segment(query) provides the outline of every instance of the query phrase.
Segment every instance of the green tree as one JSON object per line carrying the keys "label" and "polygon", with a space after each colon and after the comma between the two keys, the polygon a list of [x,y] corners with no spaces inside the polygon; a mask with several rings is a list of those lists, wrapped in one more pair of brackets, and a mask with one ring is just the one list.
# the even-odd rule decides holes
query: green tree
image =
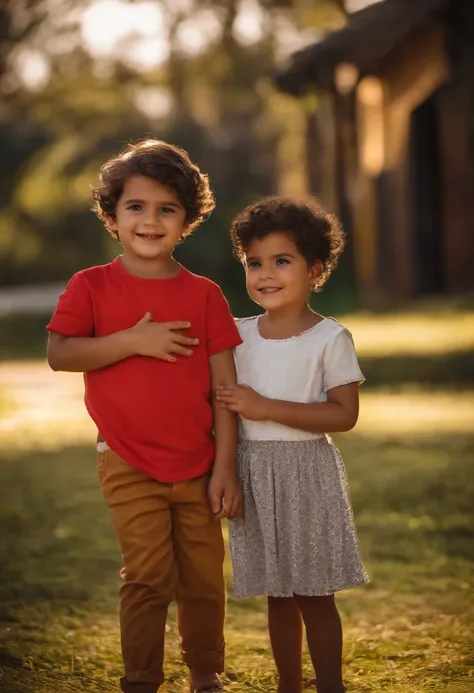
{"label": "green tree", "polygon": [[[102,161],[126,142],[149,134],[176,142],[185,148],[211,176],[219,205],[209,222],[180,248],[177,254],[193,269],[209,274],[230,290],[236,284],[242,296],[239,265],[231,258],[227,230],[232,214],[254,198],[277,190],[277,150],[282,132],[281,117],[274,111],[275,97],[270,85],[271,75],[277,63],[282,22],[296,31],[332,26],[344,20],[339,2],[327,0],[311,3],[304,0],[272,3],[260,0],[261,33],[251,41],[244,41],[236,29],[243,4],[237,0],[206,0],[192,4],[185,13],[173,0],[160,1],[169,47],[168,60],[153,71],[141,73],[123,61],[120,54],[108,61],[107,70],[97,70],[98,65],[79,43],[79,8],[88,4],[87,0],[5,0],[0,11],[0,85],[7,105],[0,118],[0,143],[3,155],[0,161],[0,280],[3,284],[64,278],[80,267],[105,260],[112,251],[109,240],[89,211],[90,186]],[[198,52],[190,53],[183,44],[183,26],[204,17],[203,12],[211,13],[220,30]],[[22,82],[18,56],[32,50],[43,57],[50,73],[41,90],[28,90]],[[139,93],[157,88],[170,97],[171,109],[161,117],[146,116],[137,106]]]}

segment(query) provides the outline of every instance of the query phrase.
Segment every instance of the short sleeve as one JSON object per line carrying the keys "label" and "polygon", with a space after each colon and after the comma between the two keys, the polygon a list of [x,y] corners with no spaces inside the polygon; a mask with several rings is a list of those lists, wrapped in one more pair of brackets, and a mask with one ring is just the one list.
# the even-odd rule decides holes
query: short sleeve
{"label": "short sleeve", "polygon": [[211,284],[208,296],[206,321],[207,347],[208,354],[212,355],[228,349],[232,349],[242,343],[240,336],[233,317],[232,317],[229,306],[220,288],[216,284]]}
{"label": "short sleeve", "polygon": [[48,332],[55,332],[66,336],[85,337],[93,336],[94,332],[94,324],[92,303],[89,286],[82,273],[77,273],[72,277],[63,293],[61,294],[55,311],[49,323],[46,328]]}
{"label": "short sleeve", "polygon": [[323,356],[323,388],[325,392],[333,388],[354,382],[362,383],[366,380],[360,369],[351,333],[344,327],[329,341],[325,348]]}

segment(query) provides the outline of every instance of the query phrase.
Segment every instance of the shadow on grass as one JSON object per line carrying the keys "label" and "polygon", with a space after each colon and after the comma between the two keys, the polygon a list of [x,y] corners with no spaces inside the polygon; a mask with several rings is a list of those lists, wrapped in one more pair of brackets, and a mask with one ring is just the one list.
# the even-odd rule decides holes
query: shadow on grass
{"label": "shadow on grass", "polygon": [[106,507],[101,497],[96,476],[94,450],[88,447],[77,447],[54,452],[13,453],[8,459],[0,458],[0,522],[2,529],[0,540],[0,601],[2,605],[0,618],[7,618],[11,608],[19,604],[29,604],[52,600],[56,606],[71,609],[93,600],[111,604],[113,609],[120,565],[120,556],[113,529],[110,523]]}
{"label": "shadow on grass", "polygon": [[[5,619],[14,605],[50,601],[58,608],[79,608],[89,602],[100,602],[114,610],[119,577],[120,557],[117,541],[98,487],[95,456],[92,447],[73,447],[54,452],[40,451],[29,453],[12,452],[9,458],[0,459],[0,516],[2,531],[0,542],[0,618]],[[369,563],[396,562],[407,568],[426,563],[426,569],[435,562],[446,573],[458,572],[461,564],[474,560],[472,499],[474,495],[474,478],[471,467],[474,438],[464,437],[418,441],[367,439],[351,434],[337,439],[348,469],[352,498],[364,557]]]}
{"label": "shadow on grass", "polygon": [[431,384],[441,387],[451,384],[460,384],[470,388],[474,382],[474,353],[471,349],[464,351],[460,350],[452,353],[415,355],[411,354],[402,355],[396,354],[377,357],[361,356],[359,360],[363,372],[370,386],[385,385],[405,385],[410,384],[427,385]]}
{"label": "shadow on grass", "polygon": [[351,435],[339,437],[337,441],[345,459],[349,477],[353,505],[364,555],[374,564],[387,562],[392,565],[397,562],[418,572],[423,569],[428,577],[435,572],[460,577],[468,573],[470,563],[474,562],[474,514],[472,510],[472,499],[474,495],[474,477],[472,473],[472,455],[474,448],[474,436],[461,436],[418,440],[411,438],[377,440]]}
{"label": "shadow on grass", "polygon": [[0,349],[0,360],[17,360],[26,359],[43,358],[46,350],[47,336],[45,328],[49,321],[51,316],[50,314],[30,314],[26,315],[14,315],[0,316],[0,323],[2,335],[2,343]]}

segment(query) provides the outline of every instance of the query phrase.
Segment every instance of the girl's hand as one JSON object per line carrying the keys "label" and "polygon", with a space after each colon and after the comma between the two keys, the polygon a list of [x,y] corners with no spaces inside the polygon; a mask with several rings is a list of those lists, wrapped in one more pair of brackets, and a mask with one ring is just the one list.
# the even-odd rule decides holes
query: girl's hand
{"label": "girl's hand", "polygon": [[216,394],[216,398],[223,408],[238,414],[247,419],[255,421],[260,421],[267,420],[266,411],[266,404],[268,400],[259,394],[248,385],[243,384],[224,388],[218,388]]}

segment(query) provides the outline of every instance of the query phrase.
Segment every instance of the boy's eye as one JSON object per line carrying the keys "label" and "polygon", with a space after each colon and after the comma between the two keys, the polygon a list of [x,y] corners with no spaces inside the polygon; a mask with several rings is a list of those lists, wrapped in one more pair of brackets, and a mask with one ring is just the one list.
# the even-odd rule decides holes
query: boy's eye
{"label": "boy's eye", "polygon": [[162,211],[165,215],[166,214],[174,213],[176,211],[172,208],[168,207],[162,207]]}
{"label": "boy's eye", "polygon": [[127,209],[134,211],[141,211],[142,209],[141,205],[137,204],[131,204]]}
{"label": "boy's eye", "polygon": [[289,261],[285,258],[278,258],[276,262],[277,266],[279,264],[289,264]]}
{"label": "boy's eye", "polygon": [[260,263],[257,261],[253,261],[247,264],[247,265],[249,269],[254,269],[260,267]]}

